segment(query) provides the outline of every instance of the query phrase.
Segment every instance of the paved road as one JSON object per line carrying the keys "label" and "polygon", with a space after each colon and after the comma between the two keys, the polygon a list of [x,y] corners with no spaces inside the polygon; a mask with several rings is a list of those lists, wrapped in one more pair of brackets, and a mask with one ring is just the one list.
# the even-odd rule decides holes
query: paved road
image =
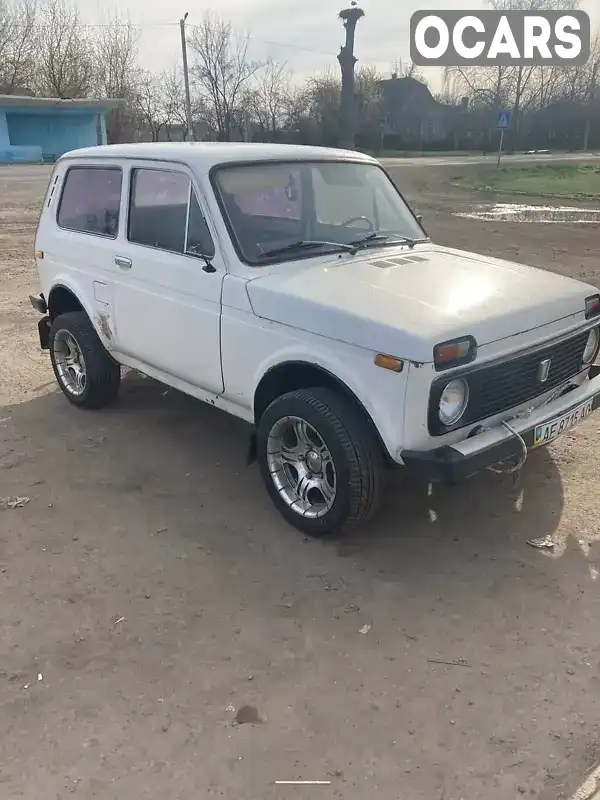
{"label": "paved road", "polygon": [[[379,160],[387,167],[432,167],[455,166],[487,164],[494,165],[497,160],[497,154],[476,156],[459,156],[384,158]],[[25,181],[37,184],[42,179],[50,175],[53,168],[49,165],[17,165],[0,167],[1,171],[1,179],[3,183],[21,182]],[[503,162],[505,165],[517,163],[538,163],[572,161],[587,161],[600,159],[600,153],[566,153],[529,155],[524,153],[511,156],[504,156]]]}
{"label": "paved road", "polygon": [[[497,154],[492,155],[470,156],[415,157],[405,158],[385,158],[380,160],[386,167],[443,166],[490,164],[494,166],[497,162]],[[507,165],[515,163],[538,163],[572,161],[587,161],[600,159],[600,153],[545,154],[529,155],[524,153],[503,157],[503,164]]]}

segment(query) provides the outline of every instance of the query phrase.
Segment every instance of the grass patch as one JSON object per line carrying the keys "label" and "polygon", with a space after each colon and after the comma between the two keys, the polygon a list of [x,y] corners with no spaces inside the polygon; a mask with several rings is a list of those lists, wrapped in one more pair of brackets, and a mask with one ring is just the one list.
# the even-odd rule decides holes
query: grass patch
{"label": "grass patch", "polygon": [[476,155],[481,155],[481,150],[477,151],[472,150],[430,151],[408,150],[386,150],[382,151],[368,150],[362,150],[365,154],[370,155],[376,158],[418,158],[422,157],[433,158],[460,157]]}
{"label": "grass patch", "polygon": [[486,168],[455,177],[452,182],[457,186],[482,191],[491,191],[504,194],[514,194],[561,199],[582,200],[600,200],[600,163],[577,164],[535,165],[522,167]]}

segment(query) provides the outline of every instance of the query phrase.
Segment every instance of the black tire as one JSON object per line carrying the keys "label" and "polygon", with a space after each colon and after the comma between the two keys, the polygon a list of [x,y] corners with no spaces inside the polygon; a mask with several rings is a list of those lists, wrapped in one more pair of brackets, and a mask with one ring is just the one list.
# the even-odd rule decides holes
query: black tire
{"label": "black tire", "polygon": [[[385,468],[382,448],[363,413],[353,402],[334,390],[317,387],[290,392],[277,398],[266,410],[259,421],[256,440],[257,456],[262,476],[271,499],[281,514],[293,527],[313,537],[327,537],[365,520],[376,512],[381,498]],[[298,417],[309,423],[318,433],[330,452],[336,470],[336,492],[332,506],[322,517],[308,518],[293,510],[281,496],[272,478],[267,458],[267,443],[271,429],[278,421],[287,416]]]}
{"label": "black tire", "polygon": [[[75,407],[95,410],[103,408],[115,400],[119,392],[121,374],[120,367],[111,357],[105,348],[84,311],[66,312],[54,319],[50,329],[49,346],[53,370],[58,384],[67,398]],[[85,366],[86,377],[85,386],[81,394],[75,395],[66,387],[57,368],[55,349],[55,339],[59,331],[67,331],[75,340],[81,352]]]}

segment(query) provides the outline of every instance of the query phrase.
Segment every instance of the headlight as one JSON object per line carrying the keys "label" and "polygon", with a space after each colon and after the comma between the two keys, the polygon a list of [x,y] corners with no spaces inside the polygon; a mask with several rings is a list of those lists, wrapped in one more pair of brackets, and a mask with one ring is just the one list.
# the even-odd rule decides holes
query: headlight
{"label": "headlight", "polygon": [[584,365],[588,365],[592,363],[596,354],[598,347],[600,334],[599,333],[598,328],[593,328],[589,334],[582,359]]}
{"label": "headlight", "polygon": [[463,415],[467,406],[469,397],[469,391],[468,384],[462,379],[457,379],[450,381],[446,386],[439,401],[439,419],[446,427],[455,424]]}

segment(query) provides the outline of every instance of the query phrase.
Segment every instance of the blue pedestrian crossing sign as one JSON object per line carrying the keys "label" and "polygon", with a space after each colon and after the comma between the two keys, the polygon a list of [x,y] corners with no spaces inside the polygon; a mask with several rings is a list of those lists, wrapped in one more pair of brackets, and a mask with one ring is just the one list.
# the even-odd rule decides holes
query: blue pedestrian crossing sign
{"label": "blue pedestrian crossing sign", "polygon": [[510,124],[511,115],[511,111],[507,110],[500,110],[498,113],[497,125],[497,129],[505,130],[509,128]]}

